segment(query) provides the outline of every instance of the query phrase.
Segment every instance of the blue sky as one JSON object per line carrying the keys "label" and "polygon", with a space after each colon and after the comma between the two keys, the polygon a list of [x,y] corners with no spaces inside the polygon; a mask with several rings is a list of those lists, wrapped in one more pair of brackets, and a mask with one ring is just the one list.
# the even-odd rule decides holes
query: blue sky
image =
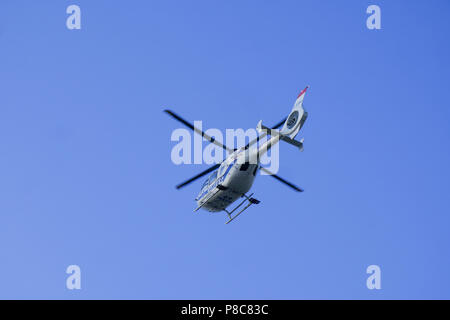
{"label": "blue sky", "polygon": [[[256,1],[34,1],[2,0],[0,6],[0,149],[0,298],[115,299],[387,299],[450,298],[449,211],[450,174],[448,85],[450,81],[449,2],[445,1]],[[203,120],[204,128],[254,128],[261,118],[267,125],[277,122],[290,111],[299,91],[308,84],[312,86],[304,101],[310,116],[300,136],[306,139],[303,153],[288,145],[281,145],[280,175],[306,189],[299,195],[268,176],[258,176],[252,190],[261,202],[227,226],[225,214],[192,213],[201,180],[178,192],[173,186],[208,167],[204,165],[175,166],[170,160],[172,130],[181,127],[161,111],[169,107],[190,120]],[[82,271],[82,290],[70,291],[65,288],[67,265],[78,264]],[[82,9],[82,30],[66,29],[66,8],[75,3]],[[381,6],[382,30],[366,29],[366,9],[371,3]],[[381,266],[382,290],[366,289],[366,267],[373,264]]]}

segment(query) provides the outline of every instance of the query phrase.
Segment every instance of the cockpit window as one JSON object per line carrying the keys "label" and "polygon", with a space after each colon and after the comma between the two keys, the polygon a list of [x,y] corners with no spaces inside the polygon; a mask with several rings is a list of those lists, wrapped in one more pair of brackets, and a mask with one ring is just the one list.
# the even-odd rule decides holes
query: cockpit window
{"label": "cockpit window", "polygon": [[203,183],[202,187],[202,191],[205,188],[217,178],[218,171],[216,171]]}
{"label": "cockpit window", "polygon": [[218,171],[214,171],[212,175],[210,176],[209,181],[212,182],[217,178]]}

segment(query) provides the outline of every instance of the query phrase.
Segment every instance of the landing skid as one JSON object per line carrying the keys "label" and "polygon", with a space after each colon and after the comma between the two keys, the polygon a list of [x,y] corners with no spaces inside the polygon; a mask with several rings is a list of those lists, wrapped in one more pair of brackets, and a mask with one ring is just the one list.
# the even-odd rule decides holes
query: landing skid
{"label": "landing skid", "polygon": [[[254,198],[252,198],[253,193],[249,196],[243,194],[242,197],[246,198],[241,202],[230,212],[228,212],[225,208],[224,210],[228,215],[229,219],[230,220],[225,223],[228,224],[238,217],[244,211],[253,204],[258,204],[261,202],[260,201]],[[243,207],[245,208],[241,209],[238,213],[233,216],[232,214],[246,202],[249,202]]]}

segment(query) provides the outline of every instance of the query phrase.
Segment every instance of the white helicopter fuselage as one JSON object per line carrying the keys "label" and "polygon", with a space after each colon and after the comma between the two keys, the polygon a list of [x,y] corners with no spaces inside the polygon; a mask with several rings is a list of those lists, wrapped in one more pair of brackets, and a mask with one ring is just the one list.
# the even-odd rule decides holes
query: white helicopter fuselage
{"label": "white helicopter fuselage", "polygon": [[222,211],[251,189],[258,170],[259,163],[252,164],[245,161],[240,155],[244,154],[243,150],[238,150],[227,158],[221,165],[218,170],[213,173],[205,182],[197,198],[196,198],[198,206],[211,212],[218,212]]}
{"label": "white helicopter fuselage", "polygon": [[[197,205],[196,211],[201,208],[211,212],[218,212],[223,211],[227,212],[230,217],[230,223],[235,217],[231,219],[231,213],[233,212],[247,200],[250,203],[236,215],[238,215],[250,205],[259,203],[259,200],[252,198],[245,194],[251,189],[258,171],[262,170],[271,175],[275,174],[260,166],[260,159],[270,148],[281,140],[298,147],[303,151],[303,140],[299,141],[294,140],[306,120],[307,114],[302,106],[304,95],[308,87],[299,94],[292,110],[285,122],[283,127],[280,131],[263,126],[261,120],[258,124],[257,128],[261,135],[247,145],[247,148],[243,147],[231,153],[210,176],[204,183],[199,194],[196,199]],[[242,196],[246,199],[234,209],[230,212],[225,209]],[[257,145],[261,138],[266,136],[270,134],[270,138],[259,146]]]}

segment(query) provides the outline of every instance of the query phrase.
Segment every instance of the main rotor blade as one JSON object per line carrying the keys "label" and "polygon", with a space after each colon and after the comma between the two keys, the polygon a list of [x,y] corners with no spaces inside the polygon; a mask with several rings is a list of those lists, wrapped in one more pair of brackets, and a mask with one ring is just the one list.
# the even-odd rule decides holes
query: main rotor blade
{"label": "main rotor blade", "polygon": [[272,129],[277,129],[281,126],[286,122],[287,118],[284,118],[283,120],[271,128]]}
{"label": "main rotor blade", "polygon": [[189,184],[199,178],[219,168],[220,164],[217,164],[209,168],[195,176],[188,180],[176,186],[176,189],[179,189]]}
{"label": "main rotor blade", "polygon": [[197,133],[210,142],[218,146],[231,153],[235,151],[234,150],[227,147],[221,143],[215,140],[215,138],[208,135],[204,132],[193,125],[170,110],[164,110],[164,111],[175,119],[179,121],[192,130]]}
{"label": "main rotor blade", "polygon": [[274,178],[283,183],[287,185],[293,189],[298,192],[303,192],[304,190],[291,183],[284,179],[274,174],[266,168],[260,167],[260,169],[264,171]]}

